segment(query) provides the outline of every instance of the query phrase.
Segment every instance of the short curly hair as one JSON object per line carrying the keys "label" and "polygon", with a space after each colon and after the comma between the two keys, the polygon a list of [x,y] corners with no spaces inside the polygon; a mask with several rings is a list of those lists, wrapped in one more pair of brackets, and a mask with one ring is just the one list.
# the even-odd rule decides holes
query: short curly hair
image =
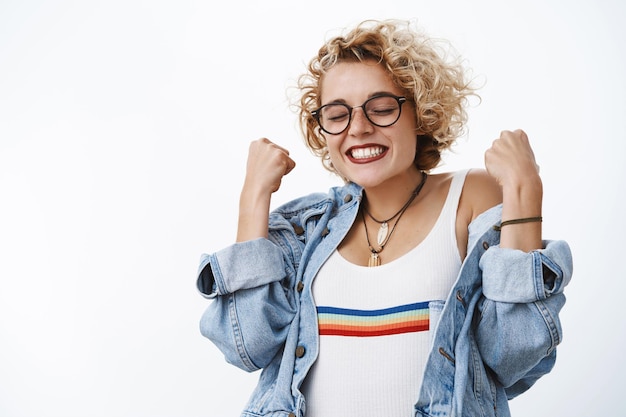
{"label": "short curly hair", "polygon": [[451,147],[458,137],[464,134],[467,113],[465,109],[470,96],[476,96],[475,90],[466,79],[465,68],[457,61],[448,61],[452,57],[451,50],[444,50],[438,42],[411,28],[411,22],[395,20],[365,20],[343,36],[336,36],[326,42],[307,66],[307,72],[299,76],[297,86],[300,92],[298,111],[300,127],[307,146],[316,156],[320,157],[325,168],[337,174],[331,163],[325,137],[311,113],[321,106],[321,82],[325,72],[340,62],[375,60],[388,70],[394,83],[405,92],[406,97],[415,103],[417,127],[422,134],[418,136],[415,164],[420,170],[429,171],[440,164],[442,151]]}

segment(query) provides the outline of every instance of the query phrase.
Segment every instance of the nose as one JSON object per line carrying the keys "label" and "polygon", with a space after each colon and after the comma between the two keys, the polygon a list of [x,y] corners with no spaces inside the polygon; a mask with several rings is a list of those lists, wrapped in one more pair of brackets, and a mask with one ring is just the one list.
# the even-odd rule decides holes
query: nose
{"label": "nose", "polygon": [[352,111],[352,115],[348,132],[351,135],[360,135],[370,133],[373,131],[373,126],[369,120],[368,120],[362,107],[355,107]]}

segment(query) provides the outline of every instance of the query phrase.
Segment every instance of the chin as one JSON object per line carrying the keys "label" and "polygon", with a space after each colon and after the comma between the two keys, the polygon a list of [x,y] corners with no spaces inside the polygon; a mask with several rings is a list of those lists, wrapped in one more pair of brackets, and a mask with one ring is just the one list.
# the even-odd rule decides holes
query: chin
{"label": "chin", "polygon": [[381,180],[380,174],[374,178],[361,176],[350,176],[346,177],[349,181],[357,184],[362,187],[366,189],[370,188],[374,188],[381,185],[385,181]]}

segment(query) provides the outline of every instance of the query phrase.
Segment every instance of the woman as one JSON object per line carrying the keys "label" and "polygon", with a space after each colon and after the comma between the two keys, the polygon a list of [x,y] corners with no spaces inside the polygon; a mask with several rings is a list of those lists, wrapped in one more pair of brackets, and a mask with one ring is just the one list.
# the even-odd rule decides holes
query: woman
{"label": "woman", "polygon": [[328,169],[345,179],[345,186],[333,188],[328,194],[312,194],[288,203],[270,213],[270,197],[295,165],[287,150],[264,138],[251,143],[240,204],[236,244],[202,258],[198,282],[200,291],[213,300],[202,317],[200,330],[222,350],[227,361],[247,371],[264,370],[242,416],[509,416],[507,400],[527,389],[552,368],[562,335],[558,314],[564,302],[563,289],[571,277],[571,255],[566,242],[541,240],[542,183],[528,139],[522,130],[504,131],[485,155],[485,169],[441,174],[429,174],[464,128],[466,99],[473,94],[461,67],[443,60],[432,41],[395,21],[367,22],[325,43],[300,80],[300,118],[307,144]]}

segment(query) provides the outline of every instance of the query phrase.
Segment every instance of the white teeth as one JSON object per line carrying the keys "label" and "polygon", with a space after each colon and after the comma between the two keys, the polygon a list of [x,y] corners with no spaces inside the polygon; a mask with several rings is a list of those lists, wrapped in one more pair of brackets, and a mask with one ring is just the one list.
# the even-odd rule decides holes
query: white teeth
{"label": "white teeth", "polygon": [[359,148],[351,150],[351,154],[354,159],[365,159],[375,157],[383,153],[385,149],[382,147],[372,147],[368,148]]}

